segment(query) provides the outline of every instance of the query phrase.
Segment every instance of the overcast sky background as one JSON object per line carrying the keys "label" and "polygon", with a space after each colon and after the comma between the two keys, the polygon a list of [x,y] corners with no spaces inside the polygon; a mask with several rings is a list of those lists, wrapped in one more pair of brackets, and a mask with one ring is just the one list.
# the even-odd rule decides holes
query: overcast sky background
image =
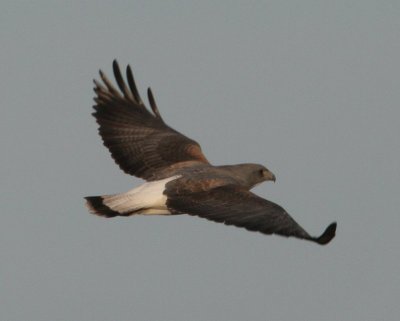
{"label": "overcast sky background", "polygon": [[[163,320],[167,321],[208,320],[398,320],[400,291],[400,196],[400,1],[310,1],[108,1],[50,2],[2,1],[0,8],[0,123],[1,160],[0,289],[0,321],[114,320]],[[326,247],[303,241],[259,234],[187,216],[118,218],[109,220],[90,215],[84,206],[83,196],[127,191],[142,182],[120,171],[101,142],[92,113],[93,81],[100,67],[110,76],[114,57],[123,65],[131,63],[141,92],[152,86],[162,115],[169,124],[202,144],[203,150],[213,164],[255,162],[264,164],[276,174],[278,182],[260,185],[255,192],[282,205],[310,234],[319,235],[331,221],[338,221],[337,237]]]}

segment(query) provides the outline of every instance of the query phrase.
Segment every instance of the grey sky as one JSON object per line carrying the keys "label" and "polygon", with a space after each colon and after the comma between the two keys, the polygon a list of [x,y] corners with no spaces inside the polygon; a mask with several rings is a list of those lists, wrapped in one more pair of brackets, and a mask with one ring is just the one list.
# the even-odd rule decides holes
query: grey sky
{"label": "grey sky", "polygon": [[[400,90],[400,1],[354,1],[208,1],[196,2],[172,1],[54,2],[3,1],[0,7],[0,107],[1,176],[0,194],[2,213],[0,228],[0,320],[15,321],[97,320],[195,320],[397,320],[399,315],[400,281],[399,233],[400,223]],[[164,119],[172,126],[201,143],[207,158],[215,164],[250,162],[263,163],[277,175],[277,183],[260,185],[254,192],[282,205],[310,234],[319,234],[330,221],[338,221],[337,237],[326,248],[298,240],[258,234],[192,217],[136,217],[106,220],[89,214],[84,206],[83,196],[126,191],[141,181],[123,174],[102,145],[92,115],[92,80],[100,67],[109,75],[114,57],[123,65],[131,63],[141,92],[151,85]]]}

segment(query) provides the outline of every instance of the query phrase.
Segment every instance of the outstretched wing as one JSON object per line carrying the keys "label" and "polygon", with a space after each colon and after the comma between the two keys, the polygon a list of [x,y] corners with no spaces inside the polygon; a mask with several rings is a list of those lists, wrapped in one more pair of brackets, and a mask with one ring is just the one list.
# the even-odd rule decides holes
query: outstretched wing
{"label": "outstretched wing", "polygon": [[94,79],[95,86],[94,90],[97,95],[94,99],[96,103],[93,114],[99,125],[99,132],[105,145],[109,150],[115,161],[124,172],[148,180],[159,179],[170,175],[173,170],[184,167],[194,166],[209,163],[203,154],[198,143],[181,134],[167,125],[163,120],[156,105],[151,89],[148,89],[148,98],[152,112],[145,106],[138,92],[129,64],[126,71],[128,87],[121,74],[118,64],[114,59],[113,66],[114,74],[120,91],[116,89],[100,70],[100,76],[104,85]]}
{"label": "outstretched wing", "polygon": [[190,194],[180,195],[178,190],[167,190],[167,206],[172,212],[185,213],[205,218],[214,221],[245,228],[251,231],[257,231],[266,234],[277,234],[282,236],[299,238],[315,242],[322,245],[329,243],[335,235],[336,227],[336,222],[329,225],[321,236],[317,237],[310,236],[283,208],[276,204],[260,197],[240,187],[232,185],[228,185],[215,188],[211,190]]}

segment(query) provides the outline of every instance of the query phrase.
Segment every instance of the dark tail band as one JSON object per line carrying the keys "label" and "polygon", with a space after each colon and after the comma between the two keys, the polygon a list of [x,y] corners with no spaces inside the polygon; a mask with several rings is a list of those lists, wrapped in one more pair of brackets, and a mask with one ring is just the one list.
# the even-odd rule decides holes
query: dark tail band
{"label": "dark tail band", "polygon": [[92,196],[88,197],[85,197],[86,201],[86,205],[90,212],[93,214],[109,218],[112,217],[118,216],[121,214],[115,211],[114,211],[108,207],[103,203],[103,198],[100,196]]}

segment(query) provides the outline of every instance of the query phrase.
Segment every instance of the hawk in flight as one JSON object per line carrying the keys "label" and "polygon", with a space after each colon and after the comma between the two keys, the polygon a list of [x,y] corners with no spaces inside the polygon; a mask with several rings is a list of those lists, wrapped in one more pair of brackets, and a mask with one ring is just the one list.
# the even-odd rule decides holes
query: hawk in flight
{"label": "hawk in flight", "polygon": [[150,87],[147,92],[151,110],[147,108],[139,95],[131,69],[129,65],[126,70],[127,84],[123,78],[118,64],[114,59],[113,66],[114,75],[119,89],[115,88],[101,70],[100,75],[103,83],[94,80],[96,97],[93,115],[99,125],[99,132],[104,144],[109,150],[114,160],[125,173],[144,179],[146,183],[125,193],[110,195],[86,197],[86,204],[90,212],[104,217],[127,216],[138,214],[151,215],[155,214],[166,215],[188,214],[266,234],[275,234],[288,237],[294,237],[311,241],[321,244],[328,244],[335,235],[336,223],[330,224],[320,237],[314,237],[307,233],[281,206],[258,196],[250,191],[256,185],[265,181],[275,181],[275,175],[264,166],[252,163],[233,165],[213,166],[203,154],[199,144],[167,125],[161,116]]}

